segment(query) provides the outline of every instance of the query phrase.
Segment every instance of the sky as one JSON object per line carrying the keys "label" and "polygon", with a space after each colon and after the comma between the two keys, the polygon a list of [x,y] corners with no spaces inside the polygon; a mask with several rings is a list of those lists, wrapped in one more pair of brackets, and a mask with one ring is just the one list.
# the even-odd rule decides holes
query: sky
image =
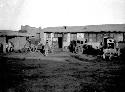
{"label": "sky", "polygon": [[79,26],[90,25],[109,24],[121,24],[125,23],[125,0],[0,0],[0,30],[20,30],[21,25],[29,25],[33,27],[42,27],[40,28],[59,26]]}

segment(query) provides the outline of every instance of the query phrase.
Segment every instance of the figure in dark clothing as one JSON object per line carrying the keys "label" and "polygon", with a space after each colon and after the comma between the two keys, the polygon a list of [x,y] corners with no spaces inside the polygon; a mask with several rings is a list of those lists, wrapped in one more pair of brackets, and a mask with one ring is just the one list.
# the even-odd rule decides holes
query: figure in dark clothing
{"label": "figure in dark clothing", "polygon": [[74,40],[70,42],[69,48],[70,52],[75,53],[76,41]]}

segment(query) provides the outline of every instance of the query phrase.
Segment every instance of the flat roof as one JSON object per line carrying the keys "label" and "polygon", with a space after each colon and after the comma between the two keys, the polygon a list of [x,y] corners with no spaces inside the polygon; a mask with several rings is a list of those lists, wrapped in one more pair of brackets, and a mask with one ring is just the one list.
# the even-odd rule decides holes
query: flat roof
{"label": "flat roof", "polygon": [[22,33],[18,31],[12,31],[8,30],[10,31],[6,30],[0,30],[0,36],[12,36],[19,37],[23,37],[34,36],[28,33]]}
{"label": "flat roof", "polygon": [[101,25],[94,25],[80,26],[66,26],[66,29],[65,26],[59,27],[48,27],[43,29],[43,32],[125,32],[125,24],[105,24]]}

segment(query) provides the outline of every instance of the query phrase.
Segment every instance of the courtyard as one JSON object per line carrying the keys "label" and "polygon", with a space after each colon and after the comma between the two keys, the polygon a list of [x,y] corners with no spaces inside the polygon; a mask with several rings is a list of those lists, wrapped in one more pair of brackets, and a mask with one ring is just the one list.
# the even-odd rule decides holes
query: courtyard
{"label": "courtyard", "polygon": [[38,52],[34,52],[36,53],[11,53],[0,57],[0,83],[1,87],[0,88],[0,92],[121,92],[121,90],[124,90],[124,86],[125,82],[124,75],[125,67],[124,63],[122,59],[115,59],[111,61],[107,61],[103,60],[99,57],[90,55],[79,55],[67,52],[60,52],[53,54],[49,54],[48,56],[44,56]]}

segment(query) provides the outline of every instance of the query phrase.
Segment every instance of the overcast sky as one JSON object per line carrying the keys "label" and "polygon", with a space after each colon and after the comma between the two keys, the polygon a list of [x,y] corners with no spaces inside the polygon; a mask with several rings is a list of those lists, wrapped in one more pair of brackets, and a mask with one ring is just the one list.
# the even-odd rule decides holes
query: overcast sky
{"label": "overcast sky", "polygon": [[43,28],[47,27],[60,26],[82,26],[87,25],[106,24],[118,24],[125,23],[125,0],[0,0],[0,29],[6,29],[15,30],[19,30],[21,25],[28,25],[36,27],[40,27],[41,26]]}

